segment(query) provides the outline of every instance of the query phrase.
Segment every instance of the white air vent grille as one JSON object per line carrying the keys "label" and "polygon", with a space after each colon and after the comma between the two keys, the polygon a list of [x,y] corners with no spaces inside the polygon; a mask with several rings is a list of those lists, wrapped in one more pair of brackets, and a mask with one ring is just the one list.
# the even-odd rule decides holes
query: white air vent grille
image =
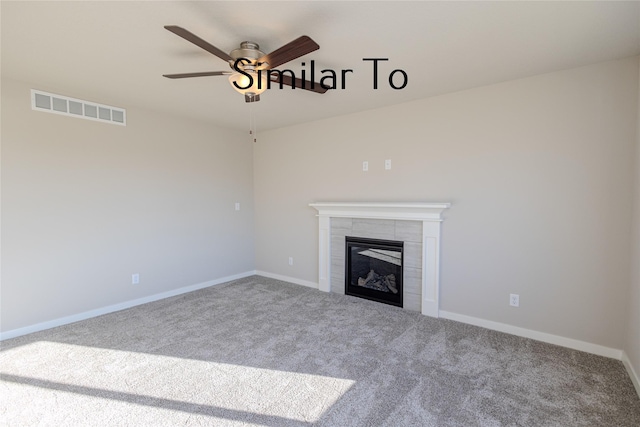
{"label": "white air vent grille", "polygon": [[31,99],[32,109],[81,118],[120,125],[126,126],[126,110],[124,109],[54,94],[32,89],[31,92]]}

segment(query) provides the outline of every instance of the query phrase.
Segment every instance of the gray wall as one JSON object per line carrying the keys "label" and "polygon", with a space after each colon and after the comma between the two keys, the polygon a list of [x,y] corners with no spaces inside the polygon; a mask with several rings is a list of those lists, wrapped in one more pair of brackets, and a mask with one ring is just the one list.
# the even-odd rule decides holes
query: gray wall
{"label": "gray wall", "polygon": [[632,237],[632,280],[628,299],[629,305],[628,309],[627,330],[625,350],[630,361],[637,375],[640,375],[640,89],[639,87],[638,98],[638,127],[635,157],[636,161],[635,174],[636,183],[635,185],[634,200],[633,223],[634,227]]}
{"label": "gray wall", "polygon": [[[261,133],[254,150],[254,177],[257,269],[317,283],[317,219],[308,203],[316,201],[418,201],[451,202],[442,230],[441,309],[619,349],[623,347],[627,321],[625,317],[631,269],[630,254],[634,148],[636,141],[638,78],[638,58],[629,58],[455,93],[371,111]],[[520,307],[516,309],[508,305],[509,292],[520,294]],[[392,171],[383,170],[384,159],[392,159]],[[361,172],[363,160],[369,161],[369,172]],[[294,266],[287,264],[288,256],[294,256]]]}
{"label": "gray wall", "polygon": [[[127,109],[128,125],[123,127],[30,110],[30,84],[2,79],[2,273],[1,328],[6,331],[253,270],[253,233],[252,144],[242,133],[116,104]],[[131,273],[140,273],[140,285],[131,285]],[[241,202],[242,211],[234,211],[235,201]],[[81,98],[83,94],[61,93],[69,96]],[[37,88],[55,93],[57,88]],[[108,104],[109,100],[92,100]]]}

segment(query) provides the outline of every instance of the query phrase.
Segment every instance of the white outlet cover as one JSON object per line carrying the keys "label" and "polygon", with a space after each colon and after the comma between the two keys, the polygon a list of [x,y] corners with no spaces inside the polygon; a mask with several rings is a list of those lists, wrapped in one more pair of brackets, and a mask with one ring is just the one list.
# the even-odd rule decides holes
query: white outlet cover
{"label": "white outlet cover", "polygon": [[510,299],[509,301],[511,306],[518,307],[519,307],[519,295],[517,294],[510,294]]}
{"label": "white outlet cover", "polygon": [[385,168],[386,170],[390,170],[391,168],[391,159],[387,159],[386,161],[385,159]]}
{"label": "white outlet cover", "polygon": [[368,171],[368,161],[363,161],[362,168],[363,171]]}

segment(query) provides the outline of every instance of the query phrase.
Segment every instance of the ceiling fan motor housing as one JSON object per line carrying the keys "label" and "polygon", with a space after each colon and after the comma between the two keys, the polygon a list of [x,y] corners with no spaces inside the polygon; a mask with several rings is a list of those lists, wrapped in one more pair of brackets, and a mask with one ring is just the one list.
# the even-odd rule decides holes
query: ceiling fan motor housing
{"label": "ceiling fan motor housing", "polygon": [[[257,60],[265,55],[265,53],[259,50],[259,46],[257,43],[249,41],[245,41],[240,44],[240,48],[234,50],[230,52],[230,56],[234,59],[234,63],[237,63],[238,68],[245,70],[251,70],[255,65]],[[246,63],[245,61],[238,61],[241,57],[250,61],[250,63]],[[229,64],[233,68],[234,64]]]}

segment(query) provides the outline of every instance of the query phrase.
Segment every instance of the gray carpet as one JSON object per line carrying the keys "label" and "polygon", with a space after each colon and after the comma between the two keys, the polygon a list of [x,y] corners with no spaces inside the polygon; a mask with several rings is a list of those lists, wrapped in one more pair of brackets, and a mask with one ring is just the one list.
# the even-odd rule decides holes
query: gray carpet
{"label": "gray carpet", "polygon": [[394,307],[255,276],[4,342],[0,354],[0,424],[14,426],[44,425],[59,426],[157,426],[166,425],[271,426],[640,426],[640,401],[621,362],[447,320],[434,319]]}

